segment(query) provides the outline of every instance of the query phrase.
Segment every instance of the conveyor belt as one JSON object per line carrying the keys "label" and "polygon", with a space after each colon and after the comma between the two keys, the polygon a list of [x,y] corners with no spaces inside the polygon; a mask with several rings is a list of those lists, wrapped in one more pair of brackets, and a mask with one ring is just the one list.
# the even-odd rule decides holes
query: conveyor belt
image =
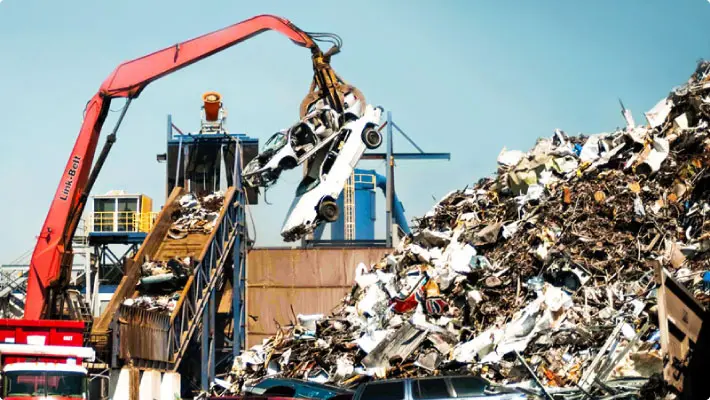
{"label": "conveyor belt", "polygon": [[[235,189],[230,187],[225,194],[224,202],[216,224],[210,234],[192,233],[181,239],[170,239],[167,234],[172,222],[171,215],[179,206],[177,201],[185,192],[182,188],[176,187],[158,216],[154,227],[133,259],[126,261],[126,273],[109,304],[93,326],[92,341],[97,353],[125,363],[131,361],[135,366],[169,370],[176,370],[200,323],[211,292],[222,280],[224,266],[232,261],[231,252],[239,227],[236,223]],[[145,260],[166,261],[172,258],[181,259],[186,257],[194,259],[197,265],[180,293],[176,306],[172,312],[152,311],[123,305],[125,299],[138,296],[137,285],[140,280],[141,266]],[[109,358],[102,361],[110,362]]]}

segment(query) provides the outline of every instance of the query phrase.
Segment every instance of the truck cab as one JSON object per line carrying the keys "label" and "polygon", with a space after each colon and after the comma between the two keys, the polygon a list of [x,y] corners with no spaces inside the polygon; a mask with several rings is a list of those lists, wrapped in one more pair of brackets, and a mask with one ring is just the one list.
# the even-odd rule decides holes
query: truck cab
{"label": "truck cab", "polygon": [[88,372],[86,368],[77,365],[39,362],[23,362],[6,365],[2,370],[2,400],[72,400],[88,398],[87,385]]}
{"label": "truck cab", "polygon": [[26,320],[14,320],[0,319],[0,368],[2,385],[0,392],[3,400],[55,400],[88,399],[88,371],[83,362],[95,360],[95,351],[91,348],[82,346],[83,342],[84,325],[83,321]]}

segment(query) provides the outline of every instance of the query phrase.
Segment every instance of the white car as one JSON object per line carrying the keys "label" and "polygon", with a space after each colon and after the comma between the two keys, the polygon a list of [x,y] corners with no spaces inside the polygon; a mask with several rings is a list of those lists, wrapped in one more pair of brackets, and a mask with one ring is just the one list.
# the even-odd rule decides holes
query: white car
{"label": "white car", "polygon": [[312,232],[321,222],[334,222],[338,216],[338,208],[336,202],[347,180],[369,144],[382,142],[382,137],[377,128],[380,123],[382,109],[367,105],[362,117],[358,119],[345,124],[329,148],[317,153],[309,166],[308,172],[296,189],[296,194],[281,232],[282,237],[288,242],[296,240],[306,234]]}
{"label": "white car", "polygon": [[[304,118],[290,128],[276,133],[267,140],[261,153],[247,164],[242,173],[243,181],[250,187],[262,186],[267,187],[275,182],[282,171],[294,168],[312,157],[320,150],[328,146],[340,134],[340,124],[361,117],[361,101],[355,98],[354,95],[349,94],[345,96],[346,109],[343,118],[335,111],[321,101],[315,103]],[[369,144],[374,148],[378,147],[380,143]]]}

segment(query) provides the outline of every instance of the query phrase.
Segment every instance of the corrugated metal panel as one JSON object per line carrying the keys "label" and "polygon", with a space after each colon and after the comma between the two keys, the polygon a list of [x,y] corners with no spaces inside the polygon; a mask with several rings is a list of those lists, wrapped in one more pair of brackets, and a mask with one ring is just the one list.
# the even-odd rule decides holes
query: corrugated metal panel
{"label": "corrugated metal panel", "polygon": [[247,266],[247,315],[258,317],[256,321],[252,318],[247,318],[247,345],[251,346],[276,333],[277,324],[285,325],[294,319],[291,309],[297,314],[328,314],[350,290],[354,281],[355,268],[360,261],[369,265],[378,261],[392,249],[376,248],[330,248],[326,249],[255,249],[249,252]]}
{"label": "corrugated metal panel", "polygon": [[121,306],[119,319],[120,357],[125,360],[138,359],[166,362],[170,362],[169,346],[170,334],[170,316],[164,313],[145,310],[132,307]]}

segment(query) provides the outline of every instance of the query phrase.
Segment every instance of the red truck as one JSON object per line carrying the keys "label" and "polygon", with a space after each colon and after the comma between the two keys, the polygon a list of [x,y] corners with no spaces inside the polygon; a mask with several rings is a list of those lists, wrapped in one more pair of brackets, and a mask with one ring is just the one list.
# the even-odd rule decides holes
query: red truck
{"label": "red truck", "polygon": [[63,400],[88,398],[87,380],[88,374],[83,361],[94,361],[94,349],[83,347],[84,321],[43,320],[16,320],[0,319],[0,363],[2,378],[2,400]]}

